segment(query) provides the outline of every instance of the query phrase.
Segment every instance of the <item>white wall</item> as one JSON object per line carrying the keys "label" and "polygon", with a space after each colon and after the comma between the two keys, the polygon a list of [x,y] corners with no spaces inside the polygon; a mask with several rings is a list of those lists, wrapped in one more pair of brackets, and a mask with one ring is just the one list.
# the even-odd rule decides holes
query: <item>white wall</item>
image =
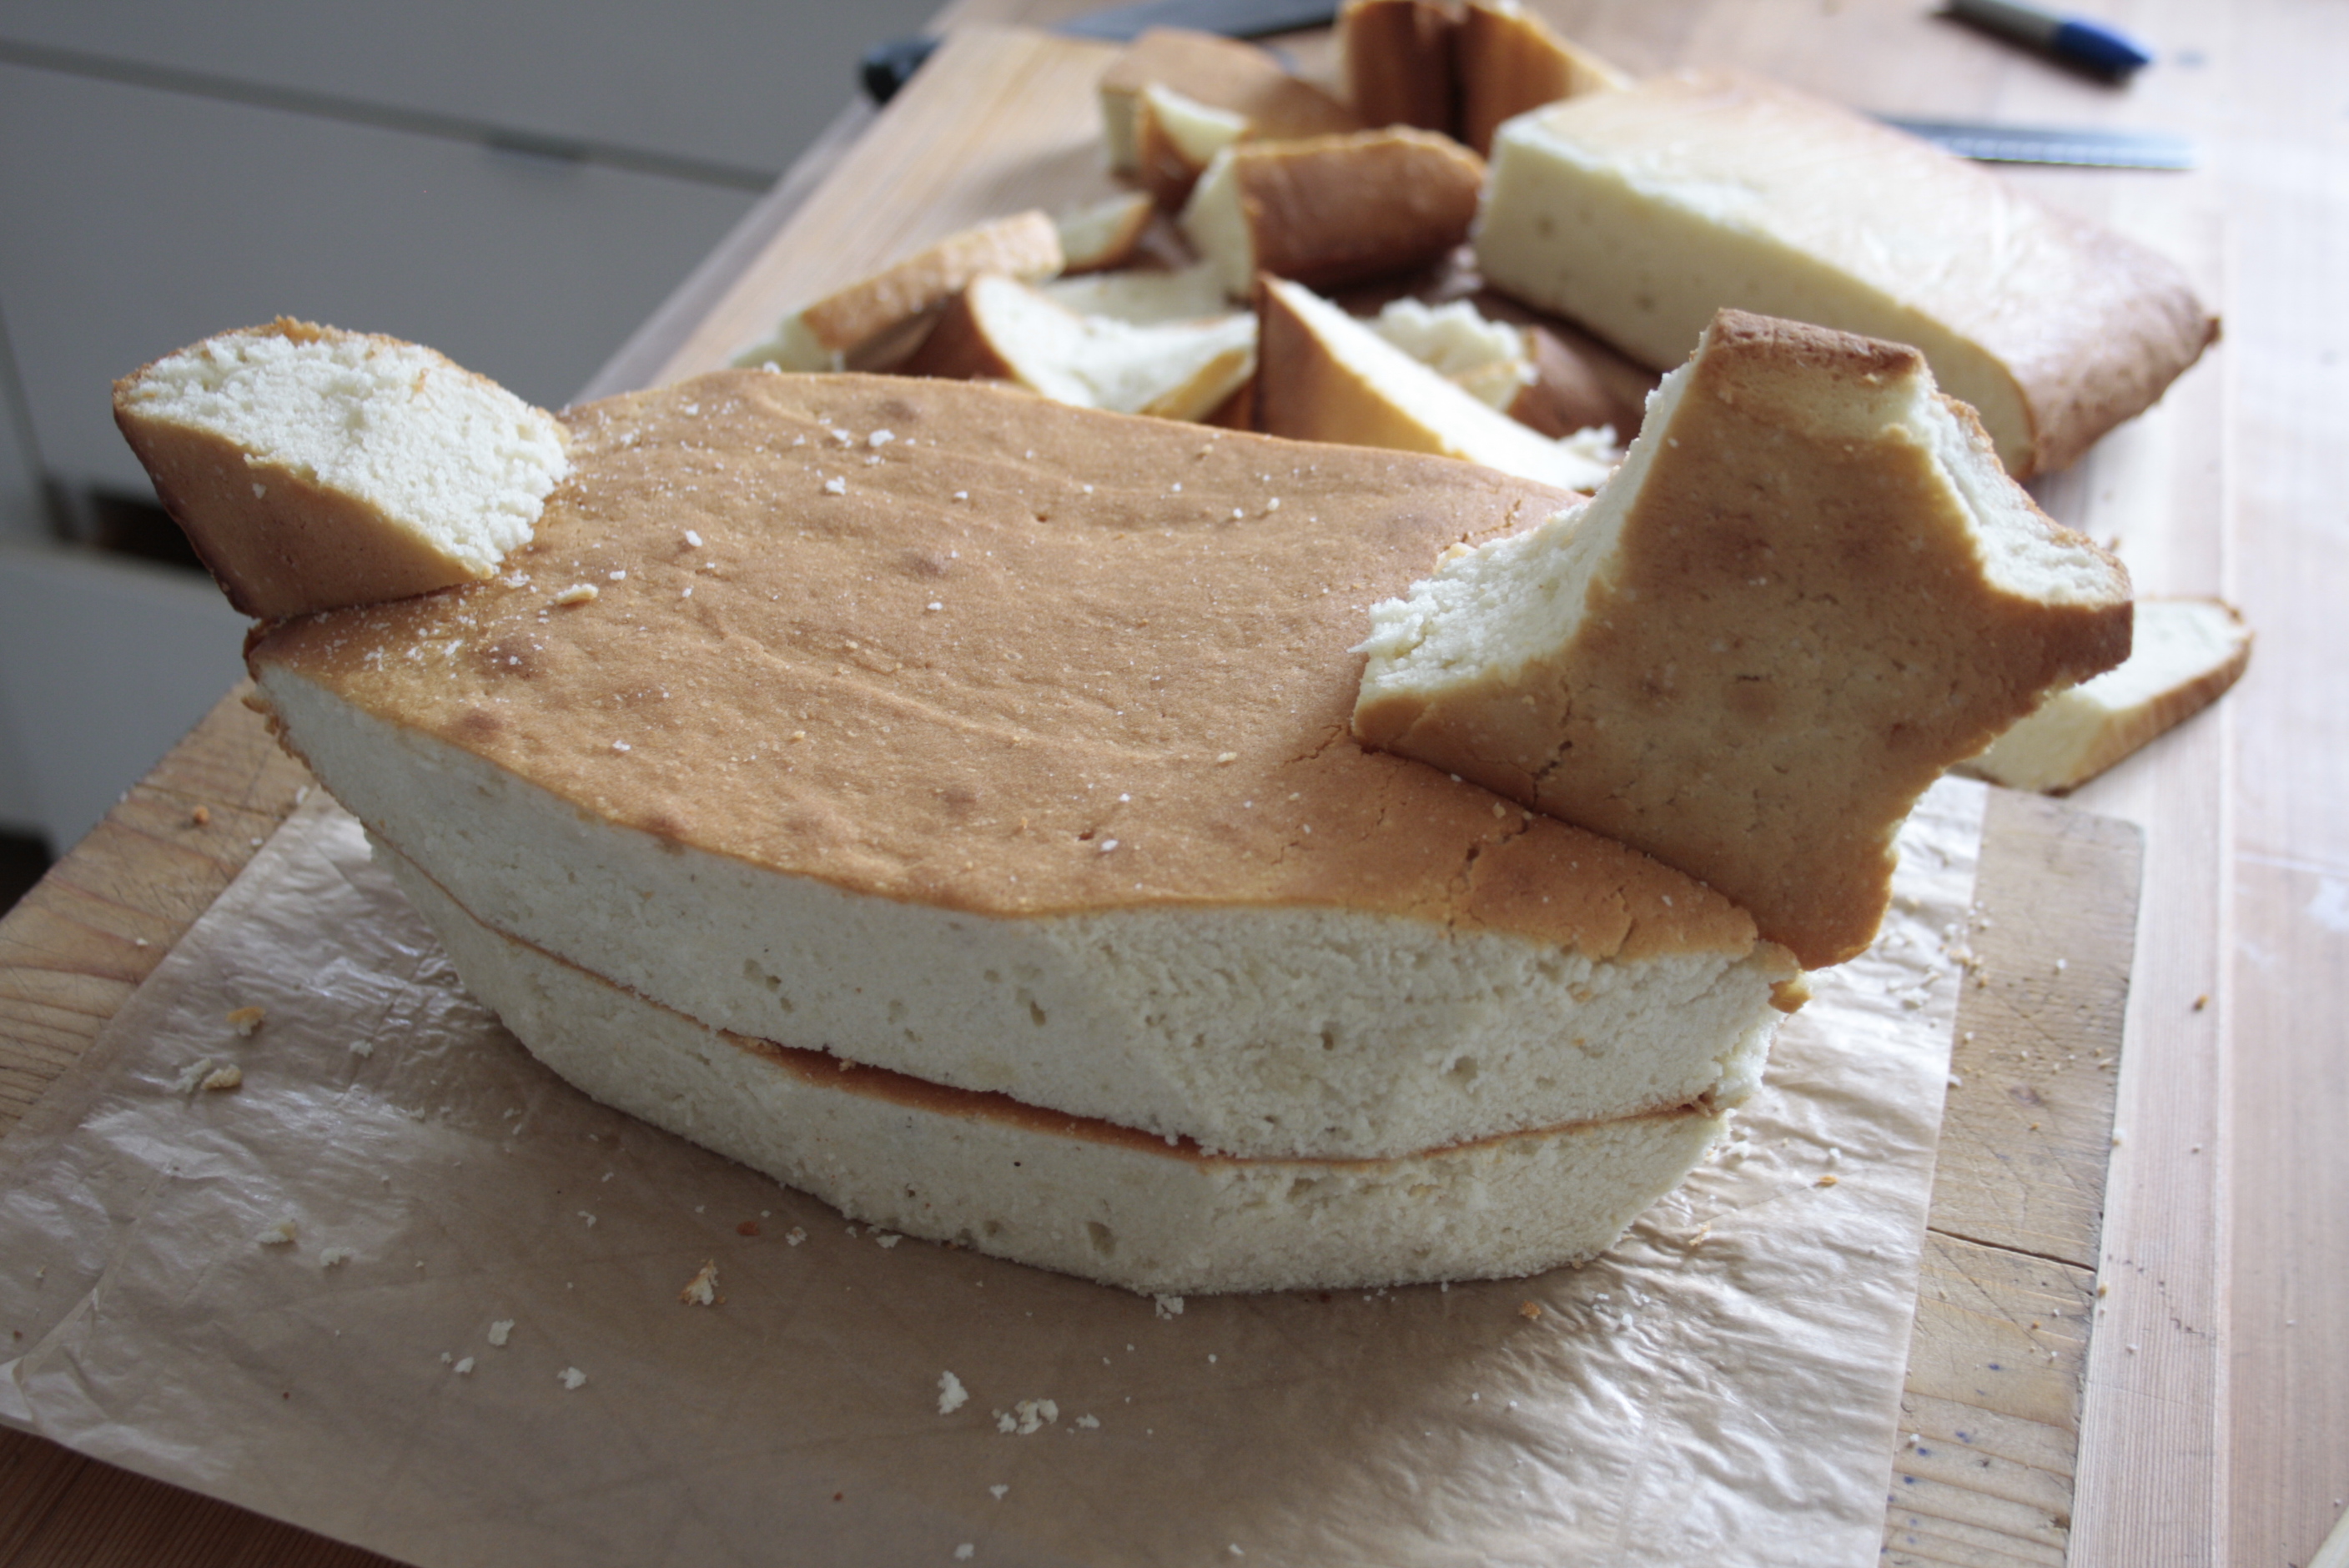
{"label": "white wall", "polygon": [[40,830],[62,852],[236,676],[240,626],[206,581],[77,549],[52,536],[42,486],[144,495],[146,481],[111,427],[110,380],[162,353],[222,329],[289,314],[425,341],[543,405],[565,402],[854,94],[854,62],[868,45],[922,29],[937,0],[863,0],[854,7],[801,0],[419,0],[391,7],[368,0],[0,0],[0,310],[14,363],[0,359],[0,829]]}

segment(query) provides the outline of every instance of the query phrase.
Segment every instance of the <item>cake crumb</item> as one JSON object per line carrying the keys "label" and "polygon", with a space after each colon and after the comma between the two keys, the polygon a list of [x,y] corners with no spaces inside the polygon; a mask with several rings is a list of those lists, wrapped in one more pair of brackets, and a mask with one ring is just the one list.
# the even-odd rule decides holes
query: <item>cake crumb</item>
{"label": "cake crumb", "polygon": [[869,1233],[877,1245],[885,1250],[894,1248],[904,1238],[899,1233],[874,1232]]}
{"label": "cake crumb", "polygon": [[374,1047],[372,1040],[358,1040],[349,1044],[347,1048],[352,1055],[364,1058],[368,1057],[373,1054]]}
{"label": "cake crumb", "polygon": [[956,1545],[953,1555],[957,1561],[967,1561],[972,1559],[975,1553],[975,1544],[967,1542]]}
{"label": "cake crumb", "polygon": [[1179,1295],[1159,1295],[1154,1297],[1154,1315],[1161,1319],[1169,1319],[1181,1315],[1185,1308],[1185,1299]]}
{"label": "cake crumb", "polygon": [[494,1347],[507,1346],[512,1331],[515,1326],[515,1319],[494,1320],[490,1326],[487,1332],[488,1342]]}
{"label": "cake crumb", "polygon": [[191,816],[191,821],[193,826],[201,828],[210,825],[211,820],[211,813],[206,806],[200,804],[193,808]]}
{"label": "cake crumb", "polygon": [[1048,1398],[1018,1400],[1011,1411],[994,1411],[999,1432],[1024,1436],[1032,1435],[1049,1424],[1056,1424],[1059,1411],[1056,1402]]}
{"label": "cake crumb", "polygon": [[281,1218],[264,1230],[256,1238],[257,1244],[264,1246],[281,1246],[293,1244],[296,1239],[296,1223],[291,1216]]}
{"label": "cake crumb", "polygon": [[1080,1416],[1074,1423],[1075,1427],[1089,1429],[1099,1429],[1101,1423],[1098,1418],[1092,1414],[1088,1413]]}
{"label": "cake crumb", "polygon": [[968,1391],[956,1375],[949,1370],[940,1374],[937,1403],[939,1415],[951,1414],[968,1401]]}
{"label": "cake crumb", "polygon": [[475,1357],[469,1355],[456,1361],[453,1366],[453,1371],[460,1376],[471,1376],[476,1365]]}
{"label": "cake crumb", "polygon": [[836,496],[843,495],[847,492],[844,478],[835,477],[826,480],[822,488],[824,493]]}
{"label": "cake crumb", "polygon": [[680,1304],[708,1307],[716,1305],[720,1299],[716,1293],[715,1286],[718,1272],[715,1263],[708,1260],[679,1292]]}
{"label": "cake crumb", "polygon": [[585,1384],[588,1380],[587,1375],[575,1367],[567,1367],[557,1375],[557,1378],[567,1390],[575,1390]]}
{"label": "cake crumb", "polygon": [[998,1483],[989,1486],[988,1490],[994,1498],[999,1501],[1006,1497],[1009,1489],[1007,1483]]}
{"label": "cake crumb", "polygon": [[808,1233],[802,1227],[795,1226],[786,1233],[784,1238],[788,1245],[797,1247],[808,1240]]}
{"label": "cake crumb", "polygon": [[265,1009],[257,1006],[248,1006],[233,1010],[225,1015],[225,1020],[241,1037],[250,1037],[266,1018]]}
{"label": "cake crumb", "polygon": [[223,1091],[235,1089],[242,1085],[242,1070],[237,1065],[231,1064],[214,1069],[204,1077],[200,1087],[204,1091]]}
{"label": "cake crumb", "polygon": [[1821,1188],[1828,1188],[1837,1185],[1839,1181],[1839,1177],[1830,1173],[1819,1177],[1815,1184]]}
{"label": "cake crumb", "polygon": [[329,1269],[340,1266],[347,1263],[355,1255],[352,1249],[343,1246],[329,1246],[322,1251],[319,1256],[319,1264],[322,1269]]}
{"label": "cake crumb", "polygon": [[599,597],[599,589],[591,583],[579,583],[565,589],[552,596],[551,603],[558,607],[571,607],[591,603]]}
{"label": "cake crumb", "polygon": [[1528,1299],[1522,1302],[1517,1309],[1518,1315],[1531,1321],[1538,1320],[1543,1315],[1543,1308],[1535,1301]]}

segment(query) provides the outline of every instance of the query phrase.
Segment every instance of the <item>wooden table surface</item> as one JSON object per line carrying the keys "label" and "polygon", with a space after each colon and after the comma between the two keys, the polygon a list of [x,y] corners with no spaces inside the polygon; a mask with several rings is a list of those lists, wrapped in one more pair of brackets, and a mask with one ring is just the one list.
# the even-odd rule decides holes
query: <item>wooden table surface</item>
{"label": "wooden table surface", "polygon": [[[1968,993],[1907,1392],[1887,1531],[1887,1562],[2308,1564],[2349,1495],[2348,1144],[2332,1133],[2349,1114],[2342,1004],[2349,998],[2349,745],[2327,672],[2338,663],[2349,525],[2349,395],[2342,317],[2324,288],[2349,266],[2349,11],[2292,0],[2102,5],[2165,55],[2125,91],[2080,79],[1899,0],[1541,0],[1563,31],[1637,71],[1688,63],[1738,65],[1868,108],[2052,124],[2109,123],[2186,130],[2206,154],[2191,174],[2021,171],[2022,184],[2169,248],[2209,286],[2226,315],[2226,343],[2147,421],[2041,489],[2050,511],[2122,541],[2143,588],[2226,593],[2260,633],[2251,674],[2227,703],[2077,798],[2095,816],[1998,793],[1983,869],[1985,984]],[[290,810],[305,779],[230,697],[0,924],[0,1128],[36,1101]],[[0,1435],[0,1563],[379,1563],[382,1559],[13,1434]],[[854,108],[606,367],[591,392],[639,384],[698,355],[695,329],[732,309],[833,170],[972,111],[918,82],[886,119]],[[957,28],[1081,10],[1055,0],[964,0],[947,14]],[[2087,1053],[2062,1083],[2016,1058],[2021,1038]],[[1047,85],[1012,55],[985,57],[1024,91]],[[1327,68],[1325,43],[1288,40],[1304,69]],[[2048,978],[2051,942],[2072,958],[2067,981]],[[971,58],[1019,43],[973,32]]]}

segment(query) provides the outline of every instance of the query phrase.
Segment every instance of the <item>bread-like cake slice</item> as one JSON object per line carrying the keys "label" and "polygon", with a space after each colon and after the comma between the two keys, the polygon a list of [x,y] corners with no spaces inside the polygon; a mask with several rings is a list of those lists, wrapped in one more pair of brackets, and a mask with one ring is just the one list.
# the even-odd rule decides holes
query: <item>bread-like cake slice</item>
{"label": "bread-like cake slice", "polygon": [[1234,1158],[1098,1119],[1041,1110],[999,1094],[952,1088],[794,1046],[715,1029],[481,923],[414,866],[379,844],[377,851],[440,934],[467,988],[555,1072],[595,1097],[812,1193],[863,1222],[1144,1292],[1179,1294],[1362,1286],[1533,1273],[1600,1253],[1646,1205],[1680,1181],[1720,1133],[1728,1113],[1703,1102],[1613,1120],[1531,1130],[1382,1159]]}
{"label": "bread-like cake slice", "polygon": [[1065,407],[980,383],[732,372],[568,411],[577,469],[499,578],[453,593],[285,624],[254,641],[248,659],[285,740],[372,830],[481,922],[710,1026],[1243,1156],[1386,1159],[1485,1138],[1743,1099],[1799,971],[1725,899],[1627,849],[1350,738],[1364,607],[1407,586],[1448,545],[1518,527],[1570,498],[1458,462],[1297,443]]}
{"label": "bread-like cake slice", "polygon": [[1086,274],[1123,267],[1134,258],[1156,209],[1146,192],[1125,191],[1057,215],[1055,224],[1063,258],[1062,274]]}
{"label": "bread-like cake slice", "polygon": [[1406,125],[1450,135],[1457,134],[1459,92],[1454,58],[1460,19],[1455,9],[1436,0],[1346,0],[1336,19],[1335,45],[1345,98],[1367,126]]}
{"label": "bread-like cake slice", "polygon": [[737,366],[807,372],[888,367],[918,345],[917,332],[929,316],[981,274],[994,273],[1030,282],[1059,273],[1064,262],[1058,225],[1041,211],[1029,211],[949,235],[884,270],[809,305],[782,321],[769,337],[742,350],[733,360]]}
{"label": "bread-like cake slice", "polygon": [[1248,298],[1259,272],[1319,287],[1406,271],[1438,260],[1466,241],[1485,173],[1482,160],[1445,137],[1406,128],[1273,143],[1242,142],[1217,154],[1195,188],[1178,222],[1199,253],[1215,263],[1232,298]]}
{"label": "bread-like cake slice", "polygon": [[554,418],[419,345],[283,319],[269,325],[222,335],[148,365],[114,386],[115,421],[152,477],[158,495],[238,611],[263,620],[427,592],[491,576],[506,552],[529,540],[546,497],[568,468],[565,435]]}
{"label": "bread-like cake slice", "polygon": [[1481,155],[1489,155],[1499,125],[1519,114],[1553,102],[1631,86],[1633,78],[1609,62],[1563,37],[1517,0],[1467,0],[1454,50],[1460,103],[1459,139]]}
{"label": "bread-like cake slice", "polygon": [[2019,478],[2067,466],[2106,429],[2148,407],[2215,337],[2218,327],[2174,263],[2129,240],[2035,203],[1982,169],[1842,108],[1753,77],[1685,72],[1572,99],[1512,121],[1498,139],[1475,246],[1487,282],[1538,307],[1561,313],[1657,370],[1681,363],[1717,310],[1731,306],[1910,344],[1923,350],[1942,389],[1974,407],[2009,471]]}
{"label": "bread-like cake slice", "polygon": [[1145,85],[1135,98],[1134,119],[1137,167],[1135,173],[1156,205],[1170,212],[1179,211],[1202,173],[1218,152],[1242,139],[1250,130],[1249,121],[1237,112],[1206,106],[1159,83]]}
{"label": "bread-like cake slice", "polygon": [[905,375],[1003,379],[1068,405],[1187,420],[1202,418],[1223,403],[1256,369],[1257,324],[1248,313],[1227,313],[1197,320],[1136,325],[1112,317],[1079,315],[1026,284],[983,274],[957,297],[916,353],[901,368]]}
{"label": "bread-like cake slice", "polygon": [[1959,765],[1959,770],[2010,788],[2063,793],[2085,783],[2217,700],[2239,679],[2248,665],[2253,635],[2238,611],[2218,600],[2148,598],[2137,601],[2132,650],[2124,664],[2055,694],[1979,755]]}
{"label": "bread-like cake slice", "polygon": [[1080,315],[1105,317],[1139,325],[1191,321],[1228,314],[1231,304],[1211,263],[1200,263],[1174,270],[1130,269],[1056,279],[1037,286],[1044,295]]}
{"label": "bread-like cake slice", "polygon": [[1440,372],[1300,284],[1268,278],[1261,292],[1257,418],[1267,432],[1299,439],[1346,443],[1453,457],[1566,490],[1592,490],[1605,479],[1615,455],[1603,430],[1561,442],[1540,435],[1485,403]]}
{"label": "bread-like cake slice", "polygon": [[1249,136],[1272,140],[1336,134],[1361,129],[1361,121],[1347,106],[1321,88],[1289,73],[1271,53],[1252,45],[1214,34],[1177,28],[1154,27],[1143,32],[1105,68],[1099,84],[1107,159],[1113,172],[1139,174],[1143,167],[1137,113],[1143,89],[1156,84],[1196,104],[1226,112],[1246,122]]}
{"label": "bread-like cake slice", "polygon": [[2109,555],[2047,519],[2006,475],[1968,409],[1940,395],[1916,350],[1816,327],[1723,312],[1690,365],[1667,377],[1623,465],[1585,509],[1456,556],[1404,597],[1379,604],[1353,727],[1364,743],[1423,759],[1542,811],[1638,846],[1730,895],[1811,968],[1855,955],[1871,940],[1889,896],[1895,832],[1917,798],[1949,765],[1976,753],[2052,690],[2119,664],[2130,647],[2127,574]]}

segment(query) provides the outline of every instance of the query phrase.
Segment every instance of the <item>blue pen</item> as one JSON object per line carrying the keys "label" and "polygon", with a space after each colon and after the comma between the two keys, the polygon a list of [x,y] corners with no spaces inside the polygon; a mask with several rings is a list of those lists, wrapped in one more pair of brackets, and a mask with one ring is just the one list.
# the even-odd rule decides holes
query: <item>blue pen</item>
{"label": "blue pen", "polygon": [[2153,60],[2151,53],[2121,31],[2091,20],[2062,16],[2036,6],[2002,0],[1949,0],[1949,13],[1994,32],[2041,49],[2071,63],[2107,77],[2123,78]]}

